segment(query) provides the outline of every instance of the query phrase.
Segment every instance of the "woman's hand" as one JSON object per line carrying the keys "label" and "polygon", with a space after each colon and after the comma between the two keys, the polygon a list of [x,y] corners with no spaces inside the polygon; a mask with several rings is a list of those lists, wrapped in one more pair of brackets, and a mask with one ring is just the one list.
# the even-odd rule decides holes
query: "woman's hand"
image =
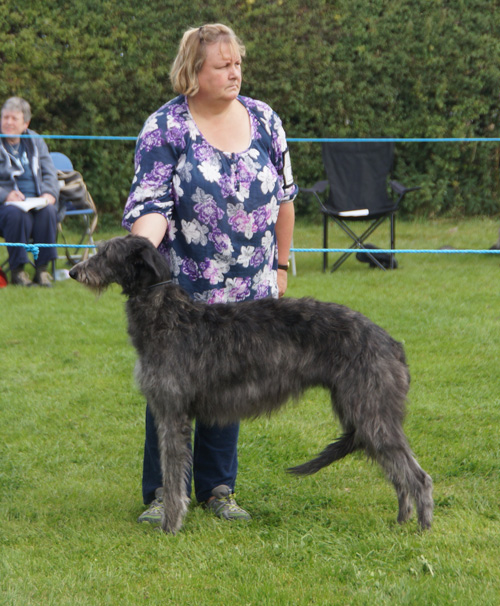
{"label": "woman's hand", "polygon": [[46,199],[49,205],[53,205],[56,203],[56,199],[52,194],[48,193],[42,193],[41,196],[42,197]]}
{"label": "woman's hand", "polygon": [[17,190],[12,190],[7,196],[5,200],[6,201],[21,201],[25,200],[25,197],[23,193]]}
{"label": "woman's hand", "polygon": [[286,271],[282,269],[278,269],[277,272],[277,280],[279,297],[281,297],[285,294],[287,287],[287,279],[288,275]]}

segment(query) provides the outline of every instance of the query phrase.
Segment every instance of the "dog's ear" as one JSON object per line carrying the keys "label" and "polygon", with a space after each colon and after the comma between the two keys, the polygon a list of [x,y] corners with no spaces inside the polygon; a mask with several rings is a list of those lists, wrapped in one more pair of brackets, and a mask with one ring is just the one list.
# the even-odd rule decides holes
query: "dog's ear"
{"label": "dog's ear", "polygon": [[120,250],[120,261],[117,271],[121,279],[114,279],[121,286],[125,295],[130,296],[137,296],[152,285],[169,280],[171,275],[167,261],[149,240],[141,236],[128,235],[114,240],[114,247]]}
{"label": "dog's ear", "polygon": [[[170,270],[167,262],[161,254],[149,240],[143,237],[137,236],[128,236],[129,249],[129,253],[127,262],[133,270],[134,277],[128,281],[127,290],[137,293],[159,282],[165,281],[170,279]],[[125,294],[131,294],[130,291]]]}
{"label": "dog's ear", "polygon": [[159,252],[151,246],[144,249],[142,253],[141,259],[144,269],[145,274],[149,274],[151,280],[151,284],[167,279],[165,276],[165,266],[164,261]]}

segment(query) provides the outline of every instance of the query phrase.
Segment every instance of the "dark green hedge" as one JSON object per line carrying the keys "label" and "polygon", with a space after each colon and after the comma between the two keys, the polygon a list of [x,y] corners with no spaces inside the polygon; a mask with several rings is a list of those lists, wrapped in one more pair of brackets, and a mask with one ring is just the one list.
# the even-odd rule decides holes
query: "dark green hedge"
{"label": "dark green hedge", "polygon": [[[177,1],[45,0],[4,0],[0,13],[0,100],[17,93],[31,101],[33,112],[32,127],[39,132],[55,134],[136,136],[146,116],[173,95],[167,75],[181,34],[187,27],[220,20],[232,26],[247,46],[243,93],[269,102],[282,117],[289,137],[401,137],[426,138],[499,137],[500,49],[500,13],[497,0],[313,0],[220,0],[207,6],[206,0]],[[408,214],[496,214],[500,207],[499,161],[500,145],[494,142],[468,143],[441,143],[398,143],[394,176],[406,184],[423,186],[420,192],[409,197],[405,209]],[[133,173],[133,142],[51,140],[49,146],[69,154],[86,179],[100,209],[120,214]],[[298,184],[307,185],[322,177],[319,143],[291,143],[293,162]],[[304,201],[298,200],[302,212],[308,212]]]}

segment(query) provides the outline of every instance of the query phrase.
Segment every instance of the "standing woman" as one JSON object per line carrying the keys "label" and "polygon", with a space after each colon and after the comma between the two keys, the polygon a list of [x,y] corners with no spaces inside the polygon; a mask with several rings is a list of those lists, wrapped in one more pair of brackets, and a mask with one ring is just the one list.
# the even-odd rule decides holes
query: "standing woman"
{"label": "standing woman", "polygon": [[[148,118],[137,140],[135,160],[135,175],[124,213],[123,226],[134,234],[146,237],[167,257],[174,279],[195,299],[209,303],[238,301],[282,296],[286,291],[288,262],[294,223],[293,200],[297,192],[292,175],[285,133],[278,115],[265,103],[241,96],[241,62],[246,50],[229,26],[211,24],[185,31],[170,73],[173,88],[180,95],[164,105]],[[250,519],[249,514],[237,505],[234,496],[237,468],[238,424],[222,427],[205,426],[197,421],[194,435],[193,474],[197,500],[223,519]],[[138,519],[160,524],[162,511],[162,480],[154,421],[147,407],[143,476],[143,499],[148,508]],[[186,489],[190,494],[190,478]]]}

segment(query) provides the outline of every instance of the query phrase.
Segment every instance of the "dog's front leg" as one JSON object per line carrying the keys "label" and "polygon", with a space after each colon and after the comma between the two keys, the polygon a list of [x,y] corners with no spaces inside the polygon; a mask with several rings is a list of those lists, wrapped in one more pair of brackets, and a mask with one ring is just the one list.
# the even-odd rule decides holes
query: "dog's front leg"
{"label": "dog's front leg", "polygon": [[174,534],[180,529],[189,504],[186,482],[191,466],[191,450],[189,444],[191,429],[191,422],[187,417],[180,419],[158,419],[156,414],[155,421],[158,437],[158,443],[163,479],[163,493],[164,515],[162,523],[164,532]]}

